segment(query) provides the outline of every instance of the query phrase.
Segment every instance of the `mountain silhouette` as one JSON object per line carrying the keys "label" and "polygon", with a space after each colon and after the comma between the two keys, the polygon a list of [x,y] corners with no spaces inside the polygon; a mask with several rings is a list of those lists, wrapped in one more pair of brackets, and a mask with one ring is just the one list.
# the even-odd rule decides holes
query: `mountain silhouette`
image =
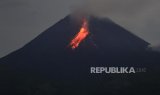
{"label": "mountain silhouette", "polygon": [[[22,95],[22,93],[32,93],[28,95],[37,95],[35,91],[39,88],[38,84],[42,84],[42,82],[36,82],[38,81],[52,81],[54,86],[50,88],[52,88],[58,89],[57,95],[63,95],[64,93],[75,94],[82,90],[82,93],[86,93],[90,95],[98,95],[101,91],[101,95],[108,93],[111,95],[120,95],[122,94],[115,93],[114,90],[121,93],[127,95],[128,93],[137,94],[131,88],[139,87],[144,84],[141,83],[142,80],[151,87],[150,92],[145,92],[149,95],[148,93],[152,92],[153,88],[158,89],[160,86],[154,86],[155,83],[152,83],[150,77],[154,76],[156,80],[159,77],[155,77],[158,73],[159,74],[158,68],[160,60],[160,54],[156,52],[149,50],[148,47],[149,43],[138,37],[117,24],[109,19],[102,19],[97,17],[91,16],[87,17],[89,25],[89,30],[90,34],[85,40],[80,43],[79,47],[73,50],[68,46],[70,42],[80,29],[82,24],[81,19],[77,22],[73,20],[71,16],[67,16],[54,25],[49,28],[23,47],[12,53],[6,56],[0,60],[1,66],[2,77],[1,82],[1,93],[12,94],[14,93]],[[110,66],[123,67],[128,66],[149,68],[149,73],[140,74],[136,74],[132,76],[120,75],[98,75],[90,74],[90,68],[95,66],[100,67]],[[31,90],[29,92],[23,89],[23,90],[18,88],[24,87],[28,84],[25,84],[26,80],[29,84],[33,82],[34,83],[30,85],[35,85],[34,82],[38,85],[31,87],[26,86]],[[50,82],[43,85],[46,90],[51,86]],[[140,95],[144,90],[150,88],[143,88],[138,95]],[[107,87],[110,91],[104,91]],[[126,92],[123,90],[125,89],[129,90]],[[133,80],[136,79],[137,83]],[[139,89],[135,90],[139,92]]]}

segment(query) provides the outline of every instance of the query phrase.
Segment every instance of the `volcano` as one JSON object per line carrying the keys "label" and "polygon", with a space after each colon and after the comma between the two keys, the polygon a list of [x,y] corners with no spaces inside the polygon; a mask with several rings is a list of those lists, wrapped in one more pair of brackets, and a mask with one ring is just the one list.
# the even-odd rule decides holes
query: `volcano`
{"label": "volcano", "polygon": [[[111,92],[109,90],[108,92],[102,91],[106,88],[99,85],[102,83],[108,83],[114,80],[110,79],[113,75],[106,77],[99,75],[91,75],[89,71],[91,66],[124,66],[157,67],[157,64],[160,62],[159,57],[159,53],[154,53],[148,49],[149,43],[138,37],[117,24],[109,19],[103,19],[92,16],[87,16],[87,27],[85,23],[84,25],[84,20],[74,21],[71,16],[67,16],[51,27],[42,33],[30,42],[20,49],[6,56],[0,60],[1,65],[2,69],[1,70],[3,78],[1,80],[1,89],[3,89],[1,92],[9,94],[17,93],[17,86],[18,84],[18,88],[21,84],[25,85],[26,79],[28,83],[28,78],[39,80],[43,79],[48,81],[50,80],[54,80],[54,83],[60,83],[56,89],[66,88],[63,93],[57,95],[62,95],[67,92],[69,87],[71,91],[75,90],[75,94],[78,89],[83,90],[84,92],[93,95],[92,92],[96,89],[95,94],[100,92],[105,93],[112,93],[112,95],[115,88],[110,88]],[[137,82],[143,80],[136,74]],[[135,83],[132,79],[128,82],[132,84],[130,87]],[[118,80],[118,84],[125,80]],[[127,93],[133,92],[129,89]],[[117,81],[119,75],[115,77]],[[26,93],[23,88],[22,93]],[[119,86],[121,86],[125,89],[123,84]],[[84,86],[89,88],[85,89],[84,90]],[[134,89],[138,85],[134,85]],[[155,85],[150,84],[151,87]],[[85,92],[85,91],[87,89],[89,92]],[[114,83],[110,85],[114,86]],[[145,78],[148,77],[146,74]],[[9,90],[11,92],[6,92]],[[154,64],[151,62],[154,61]],[[100,84],[100,80],[102,80]],[[34,91],[31,93],[35,93]]]}
{"label": "volcano", "polygon": [[[90,33],[89,37],[85,37],[87,38],[80,44],[79,49],[91,50],[91,49],[96,47],[98,49],[105,51],[140,51],[145,50],[149,44],[149,43],[138,37],[133,34],[115,23],[109,19],[102,19],[90,16],[87,20],[88,20],[88,28]],[[74,22],[70,16],[68,16],[66,17],[54,25],[52,26],[37,37],[32,41],[23,47],[24,50],[32,52],[32,54],[38,53],[42,54],[42,52],[46,52],[44,53],[51,52],[59,52],[65,50],[67,46],[73,38],[78,32],[82,26],[83,22],[84,21],[80,19],[79,23]]]}

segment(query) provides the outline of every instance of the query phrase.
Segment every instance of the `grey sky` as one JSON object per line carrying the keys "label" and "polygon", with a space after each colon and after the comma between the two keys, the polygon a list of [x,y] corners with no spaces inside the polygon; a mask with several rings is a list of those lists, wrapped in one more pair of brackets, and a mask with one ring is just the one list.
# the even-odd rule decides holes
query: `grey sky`
{"label": "grey sky", "polygon": [[160,18],[159,20],[160,14],[160,1],[158,0],[87,0],[34,0],[0,0],[0,57],[4,56],[9,53],[23,46],[34,38],[39,34],[52,25],[64,17],[68,14],[73,10],[79,7],[83,7],[84,10],[87,10],[99,16],[105,17],[109,17],[117,23],[149,42],[154,45],[156,45],[160,44],[160,26],[159,28],[160,22]]}

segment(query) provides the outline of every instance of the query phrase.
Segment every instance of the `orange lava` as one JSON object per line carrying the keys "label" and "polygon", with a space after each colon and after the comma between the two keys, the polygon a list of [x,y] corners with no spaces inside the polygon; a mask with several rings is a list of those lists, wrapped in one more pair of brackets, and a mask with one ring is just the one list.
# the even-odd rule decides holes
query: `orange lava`
{"label": "orange lava", "polygon": [[69,45],[70,45],[72,49],[76,49],[79,45],[89,34],[88,25],[88,21],[85,19],[83,19],[82,28],[81,26],[80,30],[71,41]]}

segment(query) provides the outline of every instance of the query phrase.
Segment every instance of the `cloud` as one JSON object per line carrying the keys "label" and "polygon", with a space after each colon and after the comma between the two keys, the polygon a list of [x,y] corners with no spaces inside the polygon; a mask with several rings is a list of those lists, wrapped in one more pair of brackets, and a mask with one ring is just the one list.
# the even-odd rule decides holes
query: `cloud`
{"label": "cloud", "polygon": [[159,20],[160,14],[159,10],[160,8],[160,1],[156,0],[88,0],[88,3],[86,7],[85,8],[87,9],[94,14],[95,14],[102,17],[108,17],[110,18],[117,23],[122,26],[129,30],[133,33],[139,36],[149,42],[153,45],[160,44],[160,36],[159,38],[160,32],[159,33],[160,27],[159,28],[160,23],[160,18]]}
{"label": "cloud", "polygon": [[1,0],[0,3],[0,8],[12,8],[21,6],[22,7],[26,7],[24,6],[28,5],[28,1],[24,0]]}

